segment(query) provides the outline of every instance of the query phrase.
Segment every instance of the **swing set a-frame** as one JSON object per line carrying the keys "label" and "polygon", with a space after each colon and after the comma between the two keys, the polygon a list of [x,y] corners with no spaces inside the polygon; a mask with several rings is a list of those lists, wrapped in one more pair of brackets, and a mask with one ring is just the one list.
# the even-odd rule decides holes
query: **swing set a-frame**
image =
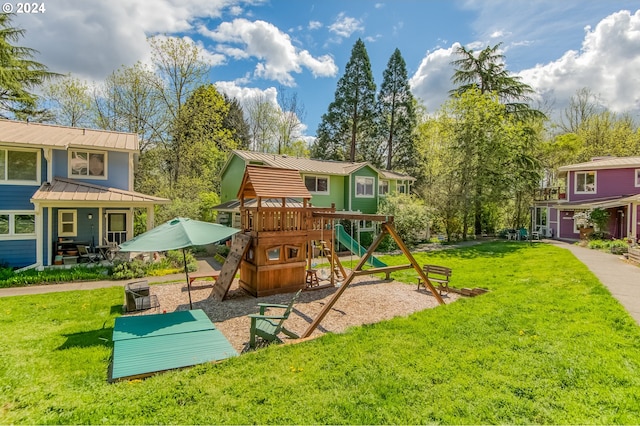
{"label": "swing set a-frame", "polygon": [[[340,287],[318,315],[312,322],[307,329],[301,336],[301,338],[309,337],[322,321],[348,287],[355,277],[365,275],[380,273],[384,273],[388,274],[395,271],[410,269],[414,269],[437,300],[440,304],[444,304],[444,301],[413,256],[398,234],[393,224],[393,216],[345,213],[313,212],[312,215],[314,219],[321,219],[323,228],[325,220],[330,220],[333,224],[337,220],[352,220],[381,222],[381,231],[371,245],[367,251],[360,259],[356,266],[346,276]],[[403,265],[399,265],[362,269],[386,235],[391,236],[410,263]],[[334,252],[330,257],[340,262]],[[341,271],[346,270],[339,264]],[[335,244],[331,244],[332,251]],[[331,226],[332,231],[335,226]]]}

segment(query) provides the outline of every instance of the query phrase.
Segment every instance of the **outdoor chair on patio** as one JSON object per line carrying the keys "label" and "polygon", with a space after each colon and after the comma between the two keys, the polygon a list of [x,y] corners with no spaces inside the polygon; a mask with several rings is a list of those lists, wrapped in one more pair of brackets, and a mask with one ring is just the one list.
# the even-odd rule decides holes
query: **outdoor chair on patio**
{"label": "outdoor chair on patio", "polygon": [[137,281],[125,285],[125,303],[127,312],[131,312],[145,310],[153,308],[158,308],[160,305],[156,295],[150,295],[149,288],[147,281]]}
{"label": "outdoor chair on patio", "polygon": [[[256,348],[256,336],[268,342],[275,342],[282,343],[282,341],[278,336],[281,332],[291,338],[299,338],[298,335],[284,328],[283,323],[289,316],[294,304],[303,290],[299,290],[294,296],[288,305],[280,304],[268,304],[262,303],[258,304],[259,308],[259,314],[248,315],[251,319],[250,339],[249,348]],[[285,309],[281,315],[269,315],[265,313],[268,308]]]}
{"label": "outdoor chair on patio", "polygon": [[78,252],[78,254],[81,260],[85,260],[90,263],[96,263],[100,260],[100,256],[101,257],[99,253],[95,253],[90,251],[90,247],[83,245],[79,245],[77,246]]}

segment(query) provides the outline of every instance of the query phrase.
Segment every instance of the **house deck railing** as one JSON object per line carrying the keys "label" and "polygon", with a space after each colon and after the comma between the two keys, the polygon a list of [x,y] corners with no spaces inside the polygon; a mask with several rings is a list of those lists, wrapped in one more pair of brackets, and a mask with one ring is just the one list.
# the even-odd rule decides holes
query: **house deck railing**
{"label": "house deck railing", "polygon": [[534,201],[549,201],[562,200],[566,199],[566,193],[565,188],[561,187],[550,187],[546,188],[541,188],[537,189],[534,193]]}

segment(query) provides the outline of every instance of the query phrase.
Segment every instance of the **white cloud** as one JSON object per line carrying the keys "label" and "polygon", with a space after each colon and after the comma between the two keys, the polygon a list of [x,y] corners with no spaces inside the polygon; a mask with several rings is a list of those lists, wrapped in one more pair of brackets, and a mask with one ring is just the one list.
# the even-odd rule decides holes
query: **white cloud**
{"label": "white cloud", "polygon": [[585,37],[580,51],[568,51],[558,60],[523,71],[518,74],[540,94],[555,96],[557,110],[565,109],[570,98],[581,88],[586,87],[599,96],[612,111],[620,112],[640,109],[640,9],[633,14],[627,11],[621,11],[610,15],[598,23],[593,30],[589,27],[585,27]]}
{"label": "white cloud", "polygon": [[351,36],[354,32],[360,32],[365,31],[361,20],[355,18],[349,17],[342,11],[338,16],[336,20],[333,24],[329,26],[329,31],[335,34],[341,38],[347,38]]}
{"label": "white cloud", "polygon": [[274,87],[270,87],[266,89],[244,87],[237,84],[237,82],[223,81],[219,81],[214,84],[218,90],[230,97],[237,99],[243,108],[252,100],[256,98],[261,98],[271,103],[275,106],[278,106],[277,99],[277,89]]}
{"label": "white cloud", "polygon": [[[266,89],[243,87],[236,81],[232,82],[228,81],[220,81],[215,83],[216,88],[221,92],[232,98],[236,98],[245,112],[253,100],[258,99],[271,103],[277,110],[282,112],[277,100],[278,92],[275,87],[270,87]],[[314,137],[305,135],[307,130],[307,126],[299,120],[299,117],[295,117],[299,123],[298,134],[292,136],[301,138],[309,143],[315,139]]]}
{"label": "white cloud", "polygon": [[311,30],[315,30],[319,29],[323,27],[323,25],[321,22],[317,21],[310,21],[308,25],[308,29]]}
{"label": "white cloud", "polygon": [[242,7],[238,6],[233,6],[229,8],[229,13],[233,16],[240,16],[244,11]]}
{"label": "white cloud", "polygon": [[[194,21],[198,18],[219,18],[227,9],[248,2],[245,0],[156,0],[151,4],[146,0],[93,0],[89,3],[85,0],[58,0],[48,5],[45,14],[22,14],[16,16],[14,23],[27,31],[22,44],[36,49],[40,52],[36,59],[45,64],[53,71],[63,73],[73,72],[77,76],[91,80],[100,80],[122,65],[131,65],[140,59],[144,60],[150,58],[150,50],[147,41],[147,36],[157,34],[173,34],[191,29]],[[213,54],[208,60],[218,64],[220,58]]]}
{"label": "white cloud", "polygon": [[[301,72],[303,66],[311,71],[314,76],[334,76],[338,71],[332,57],[326,55],[315,58],[307,51],[298,49],[293,45],[289,35],[281,31],[272,24],[264,21],[249,21],[245,19],[236,19],[230,22],[223,22],[214,30],[210,30],[203,26],[199,28],[200,34],[218,42],[223,43],[217,51],[230,53],[235,57],[256,57],[259,61],[254,71],[256,76],[277,81],[284,85],[293,86],[295,82],[291,74]],[[231,48],[229,44],[240,44],[242,48]],[[240,53],[241,49],[245,54]]]}
{"label": "white cloud", "polygon": [[450,63],[455,58],[455,51],[461,44],[455,43],[449,48],[439,48],[433,51],[428,52],[421,62],[417,71],[410,79],[409,83],[413,94],[422,101],[427,108],[428,112],[433,112],[439,109],[442,104],[449,98],[449,91],[454,88],[451,80],[454,70]]}

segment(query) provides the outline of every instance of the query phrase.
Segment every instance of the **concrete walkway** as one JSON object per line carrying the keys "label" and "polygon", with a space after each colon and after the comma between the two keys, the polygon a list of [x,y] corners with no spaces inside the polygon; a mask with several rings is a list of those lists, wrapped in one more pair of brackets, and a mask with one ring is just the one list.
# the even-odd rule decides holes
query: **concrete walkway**
{"label": "concrete walkway", "polygon": [[567,249],[575,255],[577,259],[584,263],[595,276],[608,288],[611,293],[624,307],[636,321],[640,325],[640,267],[634,265],[624,261],[621,256],[607,253],[600,251],[578,246],[574,244],[553,240],[544,240],[546,242],[562,248]]}
{"label": "concrete walkway", "polygon": [[[636,321],[640,325],[640,267],[627,263],[618,256],[556,240],[546,240],[544,242],[569,250],[594,273],[599,280],[608,288],[611,293],[624,307]],[[113,281],[112,280],[99,281],[77,282],[72,283],[10,288],[0,289],[0,297],[49,293],[76,290],[89,290],[123,285],[134,280]],[[198,273],[202,273],[220,269],[221,265],[211,258],[198,259]],[[145,278],[151,283],[175,281],[185,281],[184,273],[159,277],[149,277]]]}

